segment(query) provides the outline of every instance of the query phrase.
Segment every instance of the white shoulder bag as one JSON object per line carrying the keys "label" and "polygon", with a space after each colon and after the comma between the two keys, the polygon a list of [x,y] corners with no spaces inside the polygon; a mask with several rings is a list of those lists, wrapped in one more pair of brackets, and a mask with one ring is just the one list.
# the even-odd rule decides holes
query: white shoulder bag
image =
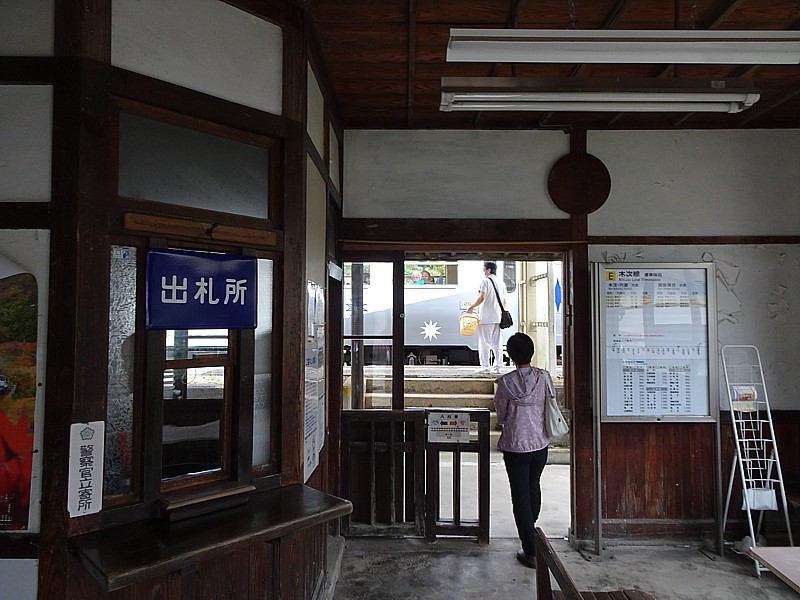
{"label": "white shoulder bag", "polygon": [[548,371],[543,372],[546,378],[547,397],[546,410],[546,428],[548,437],[553,438],[561,437],[565,435],[569,432],[569,427],[561,412],[556,399],[556,394],[552,380]]}

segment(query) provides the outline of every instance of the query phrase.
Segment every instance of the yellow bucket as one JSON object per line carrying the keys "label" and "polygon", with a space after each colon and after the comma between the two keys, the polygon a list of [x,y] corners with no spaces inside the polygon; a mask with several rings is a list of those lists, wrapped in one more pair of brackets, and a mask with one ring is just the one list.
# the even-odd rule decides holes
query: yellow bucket
{"label": "yellow bucket", "polygon": [[475,334],[479,319],[475,314],[469,313],[460,315],[459,319],[460,333],[465,336],[471,336]]}

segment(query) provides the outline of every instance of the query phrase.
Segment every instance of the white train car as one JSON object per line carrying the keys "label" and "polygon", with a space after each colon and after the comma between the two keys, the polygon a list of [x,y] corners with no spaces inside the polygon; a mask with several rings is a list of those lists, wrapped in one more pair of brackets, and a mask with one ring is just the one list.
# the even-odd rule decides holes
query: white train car
{"label": "white train car", "polygon": [[[465,336],[460,333],[459,318],[478,296],[480,283],[483,277],[483,261],[462,260],[451,262],[407,262],[404,274],[404,335],[405,345],[403,361],[408,364],[448,364],[477,365],[477,336]],[[345,312],[344,336],[375,336],[363,343],[367,364],[387,364],[391,362],[390,342],[380,336],[391,336],[392,315],[393,271],[391,263],[346,264],[344,308]],[[515,325],[502,331],[503,346],[509,336],[516,332],[519,320],[519,300],[518,263],[511,261],[497,261],[497,275],[505,289],[507,308],[515,319]],[[414,283],[415,272],[428,271],[430,283]],[[361,306],[361,319],[353,318],[353,310]],[[359,294],[359,280],[364,283]],[[345,362],[348,357],[346,347]]]}

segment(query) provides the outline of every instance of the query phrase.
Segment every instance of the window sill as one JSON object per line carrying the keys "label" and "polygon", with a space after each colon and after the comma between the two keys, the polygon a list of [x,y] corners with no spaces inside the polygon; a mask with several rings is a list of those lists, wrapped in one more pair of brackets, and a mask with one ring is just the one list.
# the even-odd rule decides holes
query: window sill
{"label": "window sill", "polygon": [[208,486],[195,486],[162,494],[160,502],[162,514],[171,521],[177,521],[248,503],[249,494],[255,490],[254,486],[231,481],[226,483],[216,482]]}
{"label": "window sill", "polygon": [[128,524],[77,536],[70,540],[71,549],[86,569],[108,592],[185,569],[228,552],[236,544],[250,541],[256,538],[268,541],[307,527],[321,524],[350,513],[353,509],[350,502],[303,485],[296,484],[261,493],[249,494],[247,505],[175,522],[158,519]]}

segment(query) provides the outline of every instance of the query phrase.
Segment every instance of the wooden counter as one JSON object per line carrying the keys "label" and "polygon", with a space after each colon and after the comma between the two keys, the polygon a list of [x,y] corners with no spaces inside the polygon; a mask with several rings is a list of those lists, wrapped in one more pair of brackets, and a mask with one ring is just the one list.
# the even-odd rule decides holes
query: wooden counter
{"label": "wooden counter", "polygon": [[85,567],[106,590],[111,591],[184,569],[234,549],[235,545],[258,538],[266,542],[307,527],[320,524],[348,514],[353,510],[351,502],[299,484],[253,495],[248,504],[177,522],[157,519],[133,523],[77,536],[70,540],[71,549]]}

